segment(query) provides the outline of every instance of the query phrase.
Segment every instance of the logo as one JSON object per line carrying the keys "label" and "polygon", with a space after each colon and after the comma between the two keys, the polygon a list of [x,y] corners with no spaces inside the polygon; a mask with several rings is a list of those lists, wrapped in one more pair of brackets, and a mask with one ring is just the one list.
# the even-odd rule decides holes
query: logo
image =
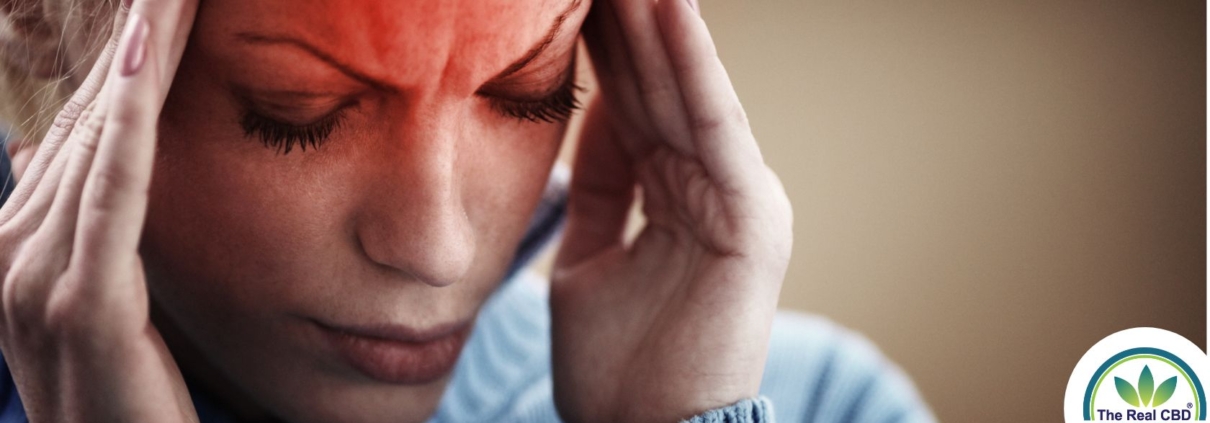
{"label": "logo", "polygon": [[1176,376],[1170,377],[1155,388],[1153,376],[1148,365],[1144,365],[1142,372],[1139,377],[1137,384],[1133,385],[1119,377],[1114,377],[1117,392],[1122,400],[1135,407],[1157,407],[1162,405],[1171,397],[1175,390],[1177,380]]}
{"label": "logo", "polygon": [[1210,376],[1210,361],[1201,349],[1181,336],[1165,330],[1153,328],[1134,328],[1112,334],[1094,345],[1078,362],[1069,380],[1065,396],[1064,413],[1066,422],[1097,421],[1207,421],[1206,397],[1200,376]]}

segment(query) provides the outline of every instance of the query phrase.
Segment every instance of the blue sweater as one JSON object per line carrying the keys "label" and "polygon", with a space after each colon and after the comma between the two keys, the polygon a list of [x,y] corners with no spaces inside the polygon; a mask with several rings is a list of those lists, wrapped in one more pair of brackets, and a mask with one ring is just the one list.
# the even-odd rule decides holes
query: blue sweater
{"label": "blue sweater", "polygon": [[[454,372],[454,376],[431,422],[558,423],[559,419],[553,401],[550,326],[545,279],[525,266],[557,235],[565,213],[567,171],[557,169],[506,278],[484,306]],[[884,359],[870,342],[819,317],[784,310],[775,317],[769,353],[759,396],[689,418],[690,423],[899,423],[936,421],[908,378],[896,367]],[[0,362],[0,423],[28,421],[6,363]],[[193,390],[193,399],[202,423],[236,423],[233,419],[202,393]],[[10,175],[8,157],[0,151],[0,175]],[[0,191],[1,204],[12,187],[11,180]]]}

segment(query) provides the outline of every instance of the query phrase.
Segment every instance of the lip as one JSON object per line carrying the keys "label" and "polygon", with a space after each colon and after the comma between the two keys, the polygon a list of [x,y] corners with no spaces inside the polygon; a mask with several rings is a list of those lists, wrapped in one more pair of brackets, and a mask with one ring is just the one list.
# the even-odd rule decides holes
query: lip
{"label": "lip", "polygon": [[352,326],[329,325],[316,321],[328,341],[349,365],[367,377],[387,383],[416,385],[436,382],[451,372],[471,331],[471,321],[446,324],[426,329],[417,329],[405,326],[389,324]]}

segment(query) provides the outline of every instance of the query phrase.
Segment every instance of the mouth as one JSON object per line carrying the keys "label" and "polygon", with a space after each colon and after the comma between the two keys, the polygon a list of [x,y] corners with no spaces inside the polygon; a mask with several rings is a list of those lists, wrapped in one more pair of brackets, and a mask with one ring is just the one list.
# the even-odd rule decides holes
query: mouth
{"label": "mouth", "polygon": [[473,326],[470,320],[423,329],[418,329],[400,325],[388,324],[357,326],[334,326],[315,321],[330,344],[351,367],[367,377],[383,382],[395,384],[418,385],[431,383],[440,380],[452,371]]}

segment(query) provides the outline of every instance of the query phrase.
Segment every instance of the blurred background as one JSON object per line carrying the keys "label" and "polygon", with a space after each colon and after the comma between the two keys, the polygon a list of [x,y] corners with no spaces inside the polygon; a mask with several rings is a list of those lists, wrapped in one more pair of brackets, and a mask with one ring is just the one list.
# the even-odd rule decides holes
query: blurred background
{"label": "blurred background", "polygon": [[795,252],[781,299],[782,307],[820,314],[868,336],[911,375],[939,418],[945,422],[1060,421],[1066,381],[1080,356],[1099,339],[1122,329],[1144,325],[1172,330],[1206,347],[1206,2],[1181,0],[1000,1],[970,0],[856,2],[839,0],[699,1],[770,165],[781,175],[795,208]]}
{"label": "blurred background", "polygon": [[940,419],[949,422],[1002,421],[1060,421],[1066,380],[1082,354],[1098,340],[1121,329],[1145,325],[1172,330],[1206,346],[1206,26],[1205,1],[980,1],[701,0],[701,7],[771,166],[780,173],[795,207],[795,250],[781,306],[821,314],[868,336],[912,376]]}

